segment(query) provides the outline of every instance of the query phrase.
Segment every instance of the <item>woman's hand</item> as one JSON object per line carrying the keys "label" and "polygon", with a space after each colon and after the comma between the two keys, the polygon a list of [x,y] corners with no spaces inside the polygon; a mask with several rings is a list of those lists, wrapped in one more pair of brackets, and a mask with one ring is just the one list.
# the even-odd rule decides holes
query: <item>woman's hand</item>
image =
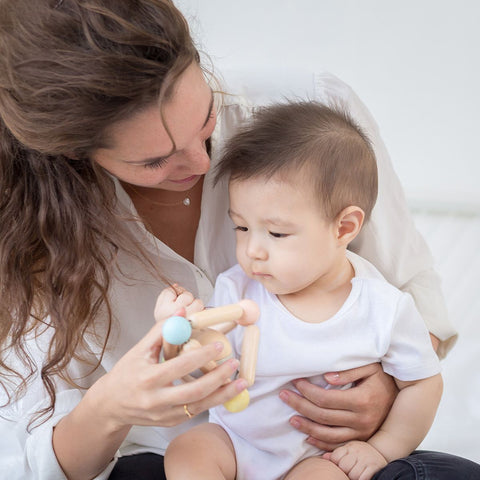
{"label": "woman's hand", "polygon": [[231,383],[231,377],[238,367],[238,360],[231,359],[212,371],[191,382],[174,385],[174,381],[196,370],[207,363],[220,357],[224,345],[220,342],[211,344],[161,363],[159,359],[163,342],[162,331],[164,320],[171,315],[179,314],[184,316],[203,309],[203,303],[177,284],[163,290],[157,300],[155,311],[156,324],[145,337],[118,361],[114,368],[95,384],[89,391],[90,396],[97,397],[100,409],[120,428],[127,425],[152,425],[168,427],[184,422],[189,419],[187,411],[194,416],[232,398],[246,388],[246,383],[242,378]]}
{"label": "woman's hand", "polygon": [[347,390],[327,389],[314,385],[305,379],[298,379],[294,383],[300,394],[284,389],[280,394],[280,398],[300,414],[292,417],[290,423],[299,430],[308,435],[307,441],[322,450],[331,451],[347,441],[356,440],[367,440],[379,428],[389,411],[398,391],[393,379],[383,371],[380,364],[376,363],[342,372],[325,374],[325,379],[332,385],[341,386],[355,381],[355,386]]}
{"label": "woman's hand", "polygon": [[[231,359],[200,378],[188,383],[173,385],[175,380],[192,372],[219,356],[223,349],[223,343],[211,344],[159,364],[159,357],[163,342],[162,332],[163,322],[159,320],[147,334],[116,363],[112,370],[99,379],[86,393],[81,402],[67,415],[61,419],[54,429],[53,444],[56,456],[66,475],[72,479],[93,478],[105,469],[133,425],[168,427],[181,423],[206,410],[229,400],[246,388],[246,381],[242,379],[231,381],[231,377],[238,365],[238,360]],[[198,308],[192,296],[182,291],[177,293],[173,291],[164,295],[165,305],[184,314],[187,308]]]}
{"label": "woman's hand", "polygon": [[162,343],[162,330],[163,322],[158,322],[144,338],[120,359],[111,371],[104,376],[90,389],[89,394],[94,394],[98,400],[97,408],[119,428],[126,425],[152,425],[168,427],[189,420],[183,406],[188,404],[188,410],[192,415],[196,415],[214,406],[225,402],[246,388],[246,382],[240,379],[230,383],[231,376],[238,367],[238,360],[234,359],[228,361],[207,374],[191,382],[173,385],[173,381],[192,372],[208,362],[217,358],[224,347],[221,343],[207,345],[199,349],[159,364],[159,356]]}

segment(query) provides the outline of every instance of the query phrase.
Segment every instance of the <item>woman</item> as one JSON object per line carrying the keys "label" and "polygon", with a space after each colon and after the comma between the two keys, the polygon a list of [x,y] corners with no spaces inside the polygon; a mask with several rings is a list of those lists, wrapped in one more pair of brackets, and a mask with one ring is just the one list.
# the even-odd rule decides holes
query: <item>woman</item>
{"label": "woman", "polygon": [[[1,383],[1,424],[9,441],[5,464],[20,478],[158,478],[163,468],[162,455],[170,439],[204,417],[202,412],[233,397],[244,385],[241,379],[224,386],[238,363],[228,362],[202,378],[186,385],[172,385],[173,381],[219,354],[217,344],[161,364],[158,360],[162,344],[161,325],[152,326],[155,298],[167,282],[177,282],[207,301],[216,275],[234,262],[233,232],[226,216],[226,185],[213,189],[207,172],[222,143],[250,113],[246,105],[226,98],[216,127],[216,97],[205,79],[184,18],[168,0],[36,0],[8,0],[0,3],[0,199]],[[394,396],[390,380],[375,364],[364,369],[330,376],[332,384],[358,380],[360,385],[341,396],[315,388],[303,379],[295,384],[301,395],[287,390],[280,397],[300,413],[292,417],[291,425],[306,433],[313,444],[325,449],[352,438],[368,438],[383,419]],[[430,292],[422,301],[429,304],[438,293],[428,253],[410,224],[396,179],[387,161],[380,169],[385,183],[377,219],[372,222],[372,230],[395,209],[405,221],[399,234],[389,222],[383,223],[381,232],[364,236],[357,247],[380,268],[391,265],[389,281],[407,286],[422,304],[418,283],[423,283]],[[432,311],[429,326],[445,348],[454,331]],[[325,95],[336,96],[346,88],[331,77],[325,81]],[[178,307],[195,308],[192,297],[178,295]],[[416,241],[416,254],[410,251],[411,240]],[[123,458],[115,460],[119,447]]]}

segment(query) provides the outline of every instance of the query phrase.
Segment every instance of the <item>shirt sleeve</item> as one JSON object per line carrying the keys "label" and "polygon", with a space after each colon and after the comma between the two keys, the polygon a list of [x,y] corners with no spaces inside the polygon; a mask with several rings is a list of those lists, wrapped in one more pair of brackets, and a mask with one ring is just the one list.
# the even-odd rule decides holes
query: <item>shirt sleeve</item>
{"label": "shirt sleeve", "polygon": [[[11,480],[63,480],[67,479],[57,460],[53,447],[52,439],[54,427],[61,419],[75,408],[82,398],[81,391],[73,388],[66,382],[56,378],[56,401],[53,416],[41,417],[39,421],[31,422],[37,412],[49,404],[49,398],[44,388],[38,371],[29,381],[24,395],[18,399],[8,402],[7,389],[0,389],[0,470],[2,477]],[[29,339],[26,346],[37,367],[43,363],[49,334],[45,332],[38,338]],[[115,458],[99,476],[94,480],[107,480],[116,460]],[[10,355],[9,365],[21,371],[22,363]]]}
{"label": "shirt sleeve", "polygon": [[445,300],[441,291],[440,280],[433,266],[433,258],[427,244],[416,228],[407,206],[403,190],[393,168],[389,155],[383,142],[377,125],[371,114],[350,87],[331,74],[324,72],[316,75],[315,84],[315,96],[317,100],[328,103],[343,103],[371,140],[376,154],[379,179],[379,188],[377,202],[370,219],[364,226],[361,232],[349,248],[374,264],[390,283],[403,291],[411,294],[428,330],[441,340],[437,353],[442,359],[456,342],[457,332],[449,320]]}
{"label": "shirt sleeve", "polygon": [[427,378],[438,374],[441,370],[438,356],[434,352],[427,329],[422,322],[413,300],[409,294],[401,294],[396,309],[395,320],[392,327],[388,351],[382,359],[382,366],[385,372],[403,381],[412,381]]}

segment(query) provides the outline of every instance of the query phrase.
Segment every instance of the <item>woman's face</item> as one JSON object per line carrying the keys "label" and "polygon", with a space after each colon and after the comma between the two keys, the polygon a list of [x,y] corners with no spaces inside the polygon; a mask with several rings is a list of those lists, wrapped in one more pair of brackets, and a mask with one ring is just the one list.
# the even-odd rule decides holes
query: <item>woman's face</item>
{"label": "woman's face", "polygon": [[206,141],[211,135],[215,127],[216,117],[212,91],[206,82],[199,66],[192,63],[177,80],[173,94],[164,107],[165,122],[175,143],[175,149],[162,121],[158,105],[153,105],[128,119],[114,124],[108,132],[111,143],[110,148],[100,148],[93,153],[92,158],[106,170],[119,179],[133,185],[175,191],[185,191],[191,189],[208,170],[210,166],[210,160],[206,150]]}

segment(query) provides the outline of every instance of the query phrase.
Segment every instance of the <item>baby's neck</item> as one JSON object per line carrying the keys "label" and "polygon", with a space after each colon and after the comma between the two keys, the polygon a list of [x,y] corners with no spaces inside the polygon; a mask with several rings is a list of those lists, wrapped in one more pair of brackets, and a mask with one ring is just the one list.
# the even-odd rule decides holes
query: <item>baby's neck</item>
{"label": "baby's neck", "polygon": [[346,257],[338,270],[327,275],[298,292],[282,295],[278,295],[280,302],[295,316],[301,320],[310,323],[320,323],[332,317],[338,312],[345,302],[351,291],[351,281],[355,274],[353,267]]}

